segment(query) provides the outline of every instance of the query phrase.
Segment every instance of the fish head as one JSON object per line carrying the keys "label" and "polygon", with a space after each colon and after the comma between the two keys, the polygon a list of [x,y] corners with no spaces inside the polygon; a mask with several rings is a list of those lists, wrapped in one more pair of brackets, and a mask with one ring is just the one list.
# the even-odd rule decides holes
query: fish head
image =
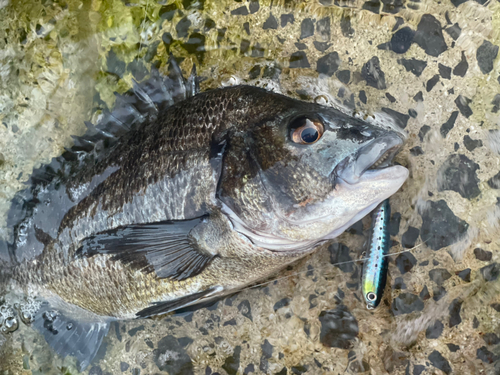
{"label": "fish head", "polygon": [[295,249],[337,236],[372,210],[382,201],[396,192],[407,179],[408,170],[400,165],[390,166],[392,159],[403,144],[403,136],[396,131],[381,128],[347,115],[333,108],[304,102],[274,94],[262,105],[261,113],[248,120],[250,125],[238,128],[229,135],[218,192],[224,210],[238,230],[259,246],[278,251]]}

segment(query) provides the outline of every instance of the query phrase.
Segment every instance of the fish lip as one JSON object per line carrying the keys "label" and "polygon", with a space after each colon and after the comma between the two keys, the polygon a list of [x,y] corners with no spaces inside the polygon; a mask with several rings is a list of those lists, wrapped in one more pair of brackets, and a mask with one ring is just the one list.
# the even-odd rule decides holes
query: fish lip
{"label": "fish lip", "polygon": [[390,166],[394,157],[401,149],[403,145],[403,139],[395,133],[388,133],[375,139],[361,148],[353,155],[347,157],[339,163],[332,173],[333,180],[338,178],[349,184],[354,184],[358,182],[361,177],[366,171],[371,170],[382,169]]}

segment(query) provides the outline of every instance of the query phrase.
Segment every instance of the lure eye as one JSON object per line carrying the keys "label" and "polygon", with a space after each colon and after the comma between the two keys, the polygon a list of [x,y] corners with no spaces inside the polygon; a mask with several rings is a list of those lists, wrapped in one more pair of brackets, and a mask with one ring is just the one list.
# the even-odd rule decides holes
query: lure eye
{"label": "lure eye", "polygon": [[308,117],[299,117],[290,123],[291,129],[291,137],[293,142],[299,144],[307,145],[312,144],[318,141],[322,136],[324,132],[324,126],[320,121],[307,118]]}
{"label": "lure eye", "polygon": [[377,299],[375,298],[377,298],[375,293],[371,292],[367,293],[366,297],[368,301],[373,302]]}

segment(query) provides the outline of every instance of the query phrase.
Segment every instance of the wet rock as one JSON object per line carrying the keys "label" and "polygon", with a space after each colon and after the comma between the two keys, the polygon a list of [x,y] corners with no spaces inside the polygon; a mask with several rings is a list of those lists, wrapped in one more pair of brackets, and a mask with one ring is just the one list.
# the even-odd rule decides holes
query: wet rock
{"label": "wet rock", "polygon": [[353,272],[354,268],[352,261],[352,259],[349,254],[349,248],[345,245],[341,243],[332,243],[328,248],[330,255],[330,262],[337,267],[343,272],[348,273]]}
{"label": "wet rock", "polygon": [[240,15],[244,16],[249,14],[248,9],[246,6],[243,6],[231,11],[231,15]]}
{"label": "wet rock", "polygon": [[477,329],[478,328],[480,324],[479,321],[476,316],[474,316],[473,321],[473,329]]}
{"label": "wet rock", "polygon": [[439,73],[443,79],[451,79],[451,73],[452,69],[440,63],[439,62],[438,67]]}
{"label": "wet rock", "polygon": [[399,232],[401,216],[402,215],[398,212],[394,212],[396,213],[393,213],[390,219],[389,226],[389,234],[392,236],[396,236]]}
{"label": "wet rock", "polygon": [[198,60],[203,61],[205,52],[205,43],[206,37],[198,32],[191,33],[186,43],[182,43],[182,47],[189,53],[196,56]]}
{"label": "wet rock", "polygon": [[319,74],[324,74],[330,77],[336,72],[341,62],[339,56],[337,52],[331,52],[317,60],[317,65],[317,69],[316,69]]}
{"label": "wet rock", "polygon": [[93,366],[89,371],[88,375],[103,375],[102,369],[98,366]]}
{"label": "wet rock", "polygon": [[302,21],[301,26],[301,30],[300,39],[304,39],[314,35],[314,22],[311,18],[307,18]]}
{"label": "wet rock", "polygon": [[450,328],[455,326],[461,323],[462,320],[460,314],[461,308],[463,301],[458,300],[460,299],[456,299],[454,300],[453,300],[449,308],[450,316],[449,322],[449,326]]}
{"label": "wet rock", "polygon": [[434,350],[429,356],[428,358],[432,365],[435,367],[448,374],[452,373],[452,369],[447,359],[443,357],[441,353],[436,350]]}
{"label": "wet rock", "polygon": [[304,51],[298,51],[296,52],[295,52],[290,56],[289,65],[290,68],[306,68],[310,67],[306,54]]}
{"label": "wet rock", "polygon": [[433,299],[434,301],[438,301],[446,295],[446,290],[444,287],[440,286],[436,286],[434,287],[433,288]]}
{"label": "wet rock", "polygon": [[435,75],[427,81],[426,86],[426,91],[429,92],[430,92],[439,81],[440,80],[440,76],[437,74]]}
{"label": "wet rock", "polygon": [[120,362],[120,370],[123,372],[127,371],[129,367],[129,364],[125,362]]}
{"label": "wet rock", "polygon": [[500,264],[495,262],[491,264],[480,269],[480,272],[485,281],[493,281],[497,279],[500,274]]}
{"label": "wet rock", "polygon": [[412,155],[416,157],[421,155],[425,153],[424,152],[423,149],[419,146],[417,146],[410,149],[411,156]]}
{"label": "wet rock", "polygon": [[296,366],[292,366],[291,370],[293,374],[300,375],[306,372],[308,372],[307,371],[309,367],[306,365],[300,365]]}
{"label": "wet rock", "polygon": [[284,298],[279,301],[275,303],[274,308],[273,308],[275,312],[279,309],[283,307],[289,306],[291,301],[290,298]]}
{"label": "wet rock", "polygon": [[263,345],[261,345],[262,353],[259,368],[262,372],[267,373],[268,369],[268,359],[272,357],[273,347],[266,338]]}
{"label": "wet rock", "polygon": [[422,60],[418,60],[413,58],[411,59],[404,59],[398,60],[399,63],[403,65],[406,70],[407,71],[412,73],[416,76],[419,77],[427,66],[427,62]]}
{"label": "wet rock", "polygon": [[455,99],[455,103],[460,111],[460,112],[464,117],[469,118],[473,113],[473,112],[469,105],[472,101],[472,100],[468,98],[461,95],[460,95]]}
{"label": "wet rock", "polygon": [[362,103],[366,104],[367,102],[366,92],[363,90],[362,89],[359,93],[359,99],[360,99]]}
{"label": "wet rock", "polygon": [[288,373],[288,371],[286,367],[284,367],[278,372],[274,374],[277,375],[287,375]]}
{"label": "wet rock", "polygon": [[387,99],[392,103],[395,103],[396,101],[396,100],[391,94],[387,93],[385,94]]}
{"label": "wet rock", "polygon": [[351,72],[348,70],[341,70],[343,71],[338,71],[336,75],[339,80],[340,81],[345,84],[348,84],[350,80]]}
{"label": "wet rock", "polygon": [[252,321],[253,321],[250,304],[248,300],[244,300],[238,305],[238,309],[241,314]]}
{"label": "wet rock", "polygon": [[418,114],[416,110],[410,108],[408,111],[408,114],[411,116],[409,117],[416,118],[417,118]]}
{"label": "wet rock", "polygon": [[303,43],[295,43],[296,48],[299,50],[303,50],[307,49],[307,45]]}
{"label": "wet rock", "polygon": [[472,269],[468,268],[457,273],[458,276],[463,280],[467,282],[470,282],[470,278],[471,270]]}
{"label": "wet rock", "polygon": [[429,14],[424,14],[421,19],[419,24],[414,38],[414,42],[418,44],[428,55],[435,57],[439,56],[443,52],[447,49],[447,46],[442,33],[442,28],[440,22],[433,16]]}
{"label": "wet rock", "polygon": [[255,371],[255,366],[253,364],[249,364],[244,370],[244,375],[251,374],[249,373],[254,373]]}
{"label": "wet rock", "polygon": [[[298,64],[299,66],[293,66],[296,67],[302,67],[300,66],[301,64],[305,64],[307,65],[303,67],[309,67],[309,65],[307,61],[307,58],[305,58],[305,62],[302,58],[302,55],[296,55],[297,53],[299,54],[303,53],[305,57],[305,52],[297,52],[296,54],[292,54],[290,58],[290,66],[293,60],[294,64]],[[251,56],[254,57],[263,57],[264,55],[264,47],[263,47],[258,43],[257,43],[252,47],[252,51]]]}
{"label": "wet rock", "polygon": [[500,189],[500,172],[488,180],[488,184],[491,188],[496,189]]}
{"label": "wet rock", "polygon": [[280,18],[280,21],[281,27],[285,27],[288,23],[293,24],[295,20],[294,17],[294,15],[290,13],[291,14],[282,14]]}
{"label": "wet rock", "polygon": [[452,39],[457,40],[461,33],[461,29],[458,24],[459,23],[456,23],[451,26],[445,29],[445,31],[449,34]]}
{"label": "wet rock", "polygon": [[475,140],[471,139],[468,135],[465,135],[464,138],[464,144],[468,151],[472,152],[472,151],[478,147],[482,147],[483,143],[482,144],[482,140]]}
{"label": "wet rock", "polygon": [[144,330],[144,325],[141,325],[139,326],[129,330],[128,332],[129,336],[133,337],[136,333],[142,330]]}
{"label": "wet rock", "polygon": [[180,345],[184,348],[185,348],[190,345],[193,341],[193,339],[189,337],[182,337],[177,339]]}
{"label": "wet rock", "polygon": [[423,125],[420,129],[418,135],[421,142],[422,140],[423,142],[424,138],[430,130],[430,126],[427,125]]}
{"label": "wet rock", "polygon": [[487,333],[483,335],[483,339],[487,345],[496,345],[500,343],[500,338],[494,333]]}
{"label": "wet rock", "polygon": [[384,112],[391,116],[395,121],[397,125],[403,129],[405,129],[408,123],[409,117],[410,119],[409,115],[404,114],[396,111],[389,108],[383,107],[382,110]]}
{"label": "wet rock", "polygon": [[327,50],[332,44],[328,42],[324,42],[314,41],[313,44],[316,49],[321,52],[323,52]]}
{"label": "wet rock", "polygon": [[458,154],[454,155],[450,155],[440,168],[438,172],[438,175],[442,180],[438,187],[439,191],[451,190],[459,193],[464,198],[471,199],[475,198],[481,193],[478,185],[479,180],[475,172],[479,169],[479,165],[475,163],[464,155]]}
{"label": "wet rock", "polygon": [[402,239],[402,246],[406,248],[412,248],[414,247],[420,233],[419,229],[410,226],[407,231],[403,234]]}
{"label": "wet rock", "polygon": [[437,285],[441,285],[452,276],[446,269],[442,268],[437,268],[439,269],[434,269],[430,271],[429,270],[429,275],[430,279],[436,283]]}
{"label": "wet rock", "polygon": [[223,323],[223,327],[224,326],[232,325],[232,326],[236,325],[236,321],[233,317],[233,319],[231,319]]}
{"label": "wet rock", "polygon": [[438,319],[433,325],[428,327],[425,334],[427,339],[436,339],[440,337],[443,331],[444,325]]}
{"label": "wet rock", "polygon": [[335,310],[322,311],[319,316],[319,318],[321,325],[320,340],[323,345],[327,347],[334,347],[343,349],[347,349],[352,346],[352,341],[359,334],[358,324],[354,316],[351,314],[346,306],[340,304]]}
{"label": "wet rock", "polygon": [[424,286],[424,287],[421,292],[420,291],[419,297],[424,301],[430,298],[430,294],[428,290],[427,286]]}
{"label": "wet rock", "polygon": [[442,248],[450,245],[460,240],[467,231],[468,225],[466,222],[456,217],[443,199],[436,202],[428,201],[428,208],[421,213],[423,223],[421,229],[421,239],[425,242],[427,246],[434,250],[438,250]]}
{"label": "wet rock", "polygon": [[348,229],[346,231],[351,234],[360,235],[364,235],[363,226],[362,220],[359,220],[359,221],[355,223]]}
{"label": "wet rock", "polygon": [[413,375],[418,375],[423,374],[421,373],[425,370],[425,366],[421,365],[414,365],[413,371]]}
{"label": "wet rock", "polygon": [[492,252],[483,250],[484,249],[479,248],[475,248],[474,251],[475,258],[482,261],[490,261],[492,258]]}
{"label": "wet rock", "polygon": [[113,49],[112,49],[108,52],[107,61],[106,59],[107,68],[107,72],[114,74],[120,77],[122,77],[125,71],[126,64],[116,55]]}
{"label": "wet rock", "polygon": [[160,371],[166,371],[173,374],[186,375],[193,373],[193,365],[191,359],[185,350],[180,345],[175,337],[169,334],[158,342],[158,349],[153,351],[154,361]]}
{"label": "wet rock", "polygon": [[352,27],[351,22],[351,17],[347,15],[343,14],[340,23],[341,31],[344,37],[351,37],[354,35],[355,31]]}
{"label": "wet rock", "polygon": [[189,20],[187,16],[186,16],[179,21],[176,26],[177,37],[180,39],[180,38],[184,38],[188,36],[189,34],[188,32],[191,25],[191,21]]}
{"label": "wet rock", "polygon": [[241,346],[236,346],[234,350],[233,355],[229,357],[227,357],[222,367],[228,374],[229,375],[236,375],[240,366],[240,362]]}
{"label": "wet rock", "polygon": [[446,344],[448,348],[451,352],[455,352],[459,350],[460,348],[459,346],[454,344],[449,343],[447,344]]}
{"label": "wet rock", "polygon": [[481,346],[483,347],[477,349],[476,354],[477,354],[477,358],[484,362],[489,364],[493,363],[499,359],[500,359],[500,356],[496,355],[488,350],[485,346]]}
{"label": "wet rock", "polygon": [[362,68],[361,73],[362,78],[366,81],[367,85],[371,86],[380,90],[385,90],[386,88],[385,76],[384,72],[380,69],[380,62],[378,57],[374,55],[369,61],[364,64]]}
{"label": "wet rock", "polygon": [[260,8],[260,5],[258,0],[251,0],[249,6],[250,13],[253,14],[257,12]]}
{"label": "wet rock", "polygon": [[462,50],[461,60],[455,67],[453,70],[453,74],[457,76],[464,77],[468,69],[468,63],[465,56],[465,54]]}
{"label": "wet rock", "polygon": [[255,65],[249,72],[249,79],[253,80],[259,77],[261,72],[261,66],[259,65]]}
{"label": "wet rock", "polygon": [[395,261],[396,265],[401,273],[402,274],[404,274],[412,269],[417,262],[416,258],[411,253],[407,252],[406,253],[402,253],[397,256]]}
{"label": "wet rock", "polygon": [[477,61],[480,69],[483,74],[489,74],[493,69],[493,64],[496,57],[498,53],[499,47],[486,40],[484,40],[481,46],[478,47],[476,55]]}
{"label": "wet rock", "polygon": [[496,94],[494,97],[494,98],[491,103],[492,105],[493,103],[493,107],[491,111],[493,113],[497,113],[500,109],[500,94]]}
{"label": "wet rock", "polygon": [[273,29],[277,29],[278,27],[278,22],[276,18],[271,13],[265,22],[264,21],[263,28],[264,30]]}
{"label": "wet rock", "polygon": [[454,127],[456,119],[457,119],[459,111],[453,111],[448,120],[444,123],[443,123],[441,127],[440,132],[443,138],[445,138],[450,130]]}
{"label": "wet rock", "polygon": [[410,27],[404,27],[396,32],[392,37],[390,43],[390,47],[392,51],[396,53],[401,54],[405,53],[411,46],[415,33]]}
{"label": "wet rock", "polygon": [[394,282],[393,289],[394,290],[402,290],[406,289],[406,286],[402,277],[397,277]]}
{"label": "wet rock", "polygon": [[331,26],[331,22],[330,17],[325,17],[317,22],[316,25],[316,31],[323,41],[328,41],[330,40]]}
{"label": "wet rock", "polygon": [[397,297],[393,300],[392,307],[392,311],[395,316],[400,315],[407,314],[416,311],[422,311],[424,307],[423,301],[416,295],[409,293],[402,293]]}

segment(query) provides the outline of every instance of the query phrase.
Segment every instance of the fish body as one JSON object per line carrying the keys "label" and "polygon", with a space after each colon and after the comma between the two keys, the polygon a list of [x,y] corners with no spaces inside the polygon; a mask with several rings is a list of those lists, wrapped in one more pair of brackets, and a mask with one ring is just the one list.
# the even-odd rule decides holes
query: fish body
{"label": "fish body", "polygon": [[33,187],[13,203],[9,219],[16,235],[9,249],[12,261],[10,289],[28,294],[39,301],[39,308],[32,315],[33,324],[60,355],[75,355],[84,369],[95,354],[111,320],[153,316],[223,296],[270,275],[313,251],[323,242],[336,237],[400,188],[409,174],[405,167],[387,165],[403,143],[401,135],[394,131],[380,128],[349,116],[335,109],[301,101],[255,87],[235,86],[198,93],[196,75],[184,79],[174,61],[167,77],[156,76],[134,89],[134,95],[120,98],[116,108],[84,137],[76,139],[73,150],[54,160],[42,173],[34,173]]}
{"label": "fish body", "polygon": [[372,217],[372,225],[369,242],[369,245],[363,270],[362,281],[362,292],[368,309],[373,309],[377,307],[381,301],[386,283],[388,263],[387,256],[390,245],[389,223],[390,217],[390,208],[389,199],[385,199],[373,212]]}

